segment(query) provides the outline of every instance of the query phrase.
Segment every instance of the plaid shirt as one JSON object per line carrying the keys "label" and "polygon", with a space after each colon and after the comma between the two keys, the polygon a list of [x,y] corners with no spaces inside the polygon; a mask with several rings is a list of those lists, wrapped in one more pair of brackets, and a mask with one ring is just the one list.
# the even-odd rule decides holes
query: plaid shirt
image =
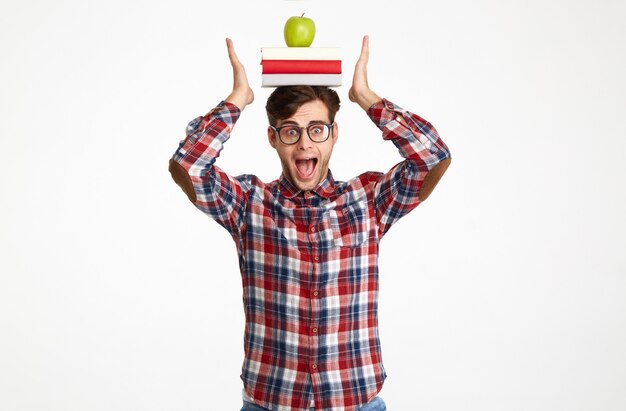
{"label": "plaid shirt", "polygon": [[316,409],[334,411],[355,410],[379,393],[386,375],[382,362],[377,320],[379,241],[394,223],[420,203],[418,194],[425,175],[438,163],[451,155],[431,124],[385,99],[368,109],[368,115],[381,130],[384,139],[392,141],[405,159],[386,173],[366,172],[346,182],[335,181],[331,173],[311,192],[302,192],[283,177],[266,185],[254,175],[229,176],[214,164],[240,114],[236,106],[223,101],[207,115],[195,119],[188,125],[186,138],[182,141],[171,162],[172,174],[197,207],[229,231],[237,247],[242,278],[245,316],[244,359],[241,376],[246,394],[258,405],[273,410],[308,410],[312,398]]}

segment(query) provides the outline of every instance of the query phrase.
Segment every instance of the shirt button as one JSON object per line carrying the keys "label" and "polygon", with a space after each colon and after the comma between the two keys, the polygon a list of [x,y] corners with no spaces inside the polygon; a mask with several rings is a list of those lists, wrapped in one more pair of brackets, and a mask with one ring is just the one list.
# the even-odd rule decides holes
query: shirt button
{"label": "shirt button", "polygon": [[315,326],[312,330],[313,333],[317,333],[318,330]]}
{"label": "shirt button", "polygon": [[315,227],[311,226],[313,227],[310,227],[310,232],[313,232],[311,233],[315,232],[316,228],[315,230]]}
{"label": "shirt button", "polygon": [[313,293],[313,294],[316,298],[319,294],[319,293],[316,289]]}
{"label": "shirt button", "polygon": [[314,363],[311,365],[312,369],[317,369],[317,365],[318,364]]}
{"label": "shirt button", "polygon": [[314,258],[314,259],[317,263],[319,260],[319,256],[316,255]]}

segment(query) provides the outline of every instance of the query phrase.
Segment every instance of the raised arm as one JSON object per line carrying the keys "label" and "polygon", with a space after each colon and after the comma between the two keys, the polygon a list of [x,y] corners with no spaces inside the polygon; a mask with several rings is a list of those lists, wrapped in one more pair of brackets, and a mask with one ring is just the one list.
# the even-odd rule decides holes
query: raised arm
{"label": "raised arm", "polygon": [[[381,102],[382,98],[372,91],[368,83],[367,70],[367,66],[369,58],[369,36],[363,36],[362,45],[360,56],[355,66],[353,79],[353,83],[349,91],[349,99],[353,102],[357,103],[361,108],[367,112],[377,103]],[[440,161],[430,169],[424,177],[419,190],[419,200],[423,202],[432,192],[449,166],[451,160],[449,156]],[[403,125],[408,126],[407,122],[403,115],[397,115],[395,119]]]}
{"label": "raised arm", "polygon": [[376,216],[379,236],[383,236],[396,220],[405,215],[430,195],[450,163],[450,152],[432,125],[422,118],[382,98],[372,91],[368,84],[367,67],[369,56],[369,39],[366,35],[363,39],[360,56],[355,67],[352,86],[349,91],[349,98],[363,109],[382,132],[383,139],[392,141],[399,151],[404,160],[384,174],[373,173],[374,180],[370,180],[373,185]]}
{"label": "raised arm", "polygon": [[238,237],[241,218],[245,205],[247,192],[249,185],[246,179],[231,177],[214,164],[230,134],[242,110],[255,99],[248,82],[244,67],[236,55],[232,40],[226,39],[227,50],[233,73],[233,88],[229,96],[204,116],[196,118],[189,123],[185,139],[181,141],[169,164],[169,170],[174,180],[182,189],[195,206],[210,216],[227,229],[233,237]]}

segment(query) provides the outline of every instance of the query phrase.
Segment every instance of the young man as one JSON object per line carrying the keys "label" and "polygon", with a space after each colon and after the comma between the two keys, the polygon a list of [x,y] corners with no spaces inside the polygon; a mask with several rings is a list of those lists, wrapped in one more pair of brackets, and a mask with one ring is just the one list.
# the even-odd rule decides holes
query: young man
{"label": "young man", "polygon": [[386,376],[381,357],[377,320],[378,276],[377,258],[379,242],[391,225],[428,197],[450,163],[449,151],[430,123],[375,94],[368,86],[366,70],[369,52],[368,40],[365,36],[348,97],[365,110],[371,119],[382,131],[383,138],[394,143],[405,159],[386,173],[367,172],[345,182],[335,181],[327,166],[340,131],[334,119],[339,106],[339,98],[333,90],[323,87],[294,86],[277,88],[268,99],[266,108],[270,125],[267,132],[270,145],[278,152],[283,172],[279,179],[267,184],[252,175],[231,177],[214,164],[241,112],[254,98],[243,67],[236,55],[231,40],[226,40],[234,77],[233,92],[213,110],[189,123],[186,136],[170,161],[170,173],[194,204],[228,230],[237,245],[244,292],[245,328],[245,356],[241,377],[244,383],[244,410],[294,410],[373,411],[387,409],[378,395]]}

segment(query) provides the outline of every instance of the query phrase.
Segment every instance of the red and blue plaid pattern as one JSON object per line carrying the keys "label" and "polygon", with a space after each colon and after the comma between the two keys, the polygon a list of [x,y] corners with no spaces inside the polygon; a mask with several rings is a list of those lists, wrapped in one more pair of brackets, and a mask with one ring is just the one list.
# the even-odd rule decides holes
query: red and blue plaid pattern
{"label": "red and blue plaid pattern", "polygon": [[246,325],[244,342],[245,354],[241,377],[247,394],[257,405],[274,410],[308,410],[312,398],[317,410],[340,411],[357,409],[380,391],[386,375],[382,362],[377,320],[378,287],[378,269],[377,260],[379,241],[393,224],[420,203],[419,191],[426,173],[438,163],[451,155],[431,124],[385,99],[369,108],[368,115],[382,131],[384,139],[393,141],[405,160],[386,173],[367,172],[346,182],[334,181],[332,173],[312,192],[301,192],[283,177],[266,185],[253,175],[229,176],[214,164],[240,114],[236,106],[224,101],[205,116],[193,120],[172,159],[188,172],[195,194],[195,205],[228,230],[236,243],[242,279]]}

